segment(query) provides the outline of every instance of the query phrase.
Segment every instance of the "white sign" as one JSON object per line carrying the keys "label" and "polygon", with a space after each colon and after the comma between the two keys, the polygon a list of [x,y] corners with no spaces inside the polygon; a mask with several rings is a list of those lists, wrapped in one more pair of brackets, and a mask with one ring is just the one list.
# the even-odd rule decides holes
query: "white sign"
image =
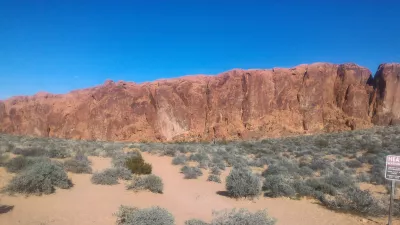
{"label": "white sign", "polygon": [[389,180],[400,181],[400,156],[390,155],[389,154],[386,158],[386,159],[385,178]]}

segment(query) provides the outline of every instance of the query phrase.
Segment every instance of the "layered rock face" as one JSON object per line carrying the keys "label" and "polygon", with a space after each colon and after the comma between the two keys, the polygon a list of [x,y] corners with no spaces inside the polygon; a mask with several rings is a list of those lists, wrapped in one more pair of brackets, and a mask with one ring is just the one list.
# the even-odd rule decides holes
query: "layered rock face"
{"label": "layered rock face", "polygon": [[89,89],[79,90],[63,95],[56,95],[41,93],[28,97],[14,97],[5,101],[0,101],[0,132],[5,133],[93,140],[162,141],[196,141],[252,139],[290,135],[338,131],[366,128],[375,125],[390,125],[400,123],[400,64],[382,64],[373,78],[369,70],[354,64],[345,64],[339,65],[324,63],[316,63],[309,65],[301,65],[291,69],[253,70],[233,70],[214,76],[191,76],[140,84],[108,81],[103,85]]}

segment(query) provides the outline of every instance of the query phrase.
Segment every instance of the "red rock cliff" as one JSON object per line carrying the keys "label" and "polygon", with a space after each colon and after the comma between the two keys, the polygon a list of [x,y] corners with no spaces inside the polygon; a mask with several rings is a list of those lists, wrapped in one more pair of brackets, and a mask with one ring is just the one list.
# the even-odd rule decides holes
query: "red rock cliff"
{"label": "red rock cliff", "polygon": [[192,76],[140,84],[108,81],[103,85],[94,88],[79,90],[63,95],[55,95],[42,93],[29,97],[14,97],[0,103],[0,133],[25,134],[50,137],[109,140],[154,141],[232,139],[244,139],[281,136],[286,135],[338,131],[365,128],[375,125],[387,125],[400,123],[400,64],[382,64],[373,78],[369,70],[354,64],[337,65],[325,63],[317,63],[309,65],[302,65],[289,69],[255,70],[233,70],[214,76]]}

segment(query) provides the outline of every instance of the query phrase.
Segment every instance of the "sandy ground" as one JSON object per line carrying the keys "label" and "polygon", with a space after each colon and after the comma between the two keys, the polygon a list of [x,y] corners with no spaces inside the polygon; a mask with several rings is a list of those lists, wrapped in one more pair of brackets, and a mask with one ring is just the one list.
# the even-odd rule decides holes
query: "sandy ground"
{"label": "sandy ground", "polygon": [[[121,181],[119,185],[109,186],[93,185],[90,181],[91,175],[68,174],[75,186],[69,190],[57,190],[53,195],[33,196],[28,197],[0,195],[0,204],[15,206],[12,211],[0,215],[0,225],[11,225],[17,224],[28,225],[72,225],[76,224],[83,225],[89,224],[104,225],[111,225],[116,223],[113,214],[121,204],[139,207],[148,207],[157,205],[168,209],[175,217],[178,225],[184,224],[185,219],[197,218],[209,221],[212,217],[212,211],[228,208],[247,208],[251,210],[266,209],[270,215],[278,220],[277,225],[347,225],[370,224],[386,224],[386,218],[370,219],[347,214],[333,212],[322,207],[311,200],[293,200],[282,198],[274,199],[261,197],[255,201],[245,200],[234,200],[216,193],[224,192],[224,184],[206,182],[207,174],[196,180],[183,180],[183,175],[179,173],[180,167],[171,165],[171,157],[160,157],[144,153],[144,158],[153,165],[153,173],[161,177],[164,182],[164,194],[156,194],[148,192],[141,192],[137,193],[125,190],[125,184]],[[90,157],[95,171],[110,167],[110,159],[95,157]],[[12,176],[5,173],[4,169],[0,167],[0,185],[4,185]],[[400,225],[400,221],[396,220],[393,224]]]}

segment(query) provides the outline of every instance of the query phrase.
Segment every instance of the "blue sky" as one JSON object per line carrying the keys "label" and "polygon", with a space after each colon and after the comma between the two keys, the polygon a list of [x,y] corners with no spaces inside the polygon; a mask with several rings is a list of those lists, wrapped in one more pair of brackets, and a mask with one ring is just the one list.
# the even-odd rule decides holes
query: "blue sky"
{"label": "blue sky", "polygon": [[176,1],[172,0],[146,1],[88,1],[0,0],[0,100],[15,95],[30,95],[40,91],[56,93],[65,93],[73,89],[89,87],[103,83],[107,79],[141,82],[190,74],[215,74],[234,68],[257,68],[290,67],[304,63],[321,62],[331,62],[335,63],[352,62],[368,67],[374,72],[381,62],[400,62],[400,1],[391,0],[281,1],[226,1],[188,0]]}

